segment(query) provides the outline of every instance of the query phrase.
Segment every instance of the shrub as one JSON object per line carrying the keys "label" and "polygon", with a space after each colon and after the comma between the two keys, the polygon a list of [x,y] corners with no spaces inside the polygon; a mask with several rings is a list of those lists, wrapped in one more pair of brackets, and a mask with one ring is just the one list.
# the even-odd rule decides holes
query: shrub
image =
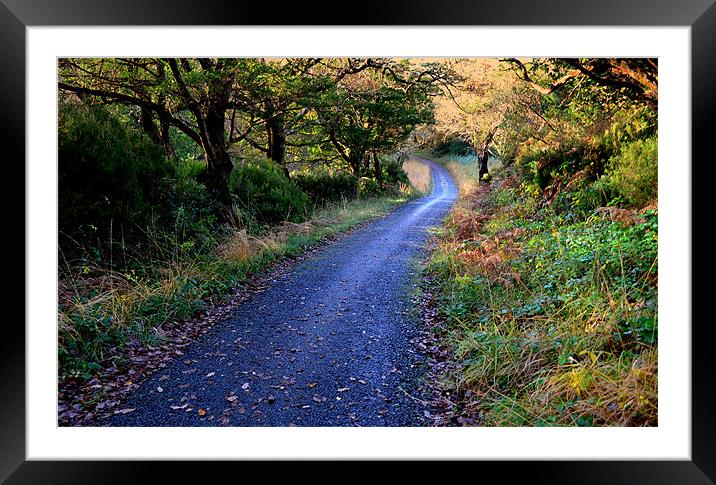
{"label": "shrub", "polygon": [[132,239],[134,226],[149,223],[152,217],[152,205],[158,193],[157,188],[161,180],[173,174],[173,168],[160,148],[142,132],[122,123],[101,107],[80,105],[61,105],[59,112],[59,128],[58,145],[59,231],[84,247],[96,244],[98,240],[108,239],[110,227],[117,237],[121,232],[123,239]]}
{"label": "shrub", "polygon": [[606,187],[623,198],[626,203],[635,206],[642,206],[657,197],[658,187],[658,140],[656,136],[642,140],[638,140],[623,146],[619,154],[613,157],[609,161],[606,175],[601,183]]}
{"label": "shrub", "polygon": [[259,161],[242,164],[235,167],[231,174],[229,186],[231,193],[235,195],[243,207],[257,222],[274,223],[285,221],[300,222],[305,219],[310,200],[307,195],[292,181],[286,177],[280,167],[268,161]]}
{"label": "shrub", "polygon": [[187,247],[192,246],[195,241],[213,240],[216,224],[218,220],[218,206],[214,204],[206,187],[192,178],[182,177],[163,180],[160,189],[161,196],[157,207],[162,216],[162,226],[172,231],[178,242]]}
{"label": "shrub", "polygon": [[[522,189],[496,184],[480,193],[462,192],[458,206],[446,220],[446,230],[438,236],[439,246],[429,263],[431,298],[435,300],[442,324],[436,325],[437,345],[450,345],[454,361],[439,379],[456,399],[456,415],[478,420],[481,425],[591,426],[596,425],[636,426],[657,424],[658,264],[658,218],[655,211],[639,212],[622,208],[610,211],[563,213],[526,195]],[[584,195],[585,187],[569,192],[573,205]]]}
{"label": "shrub", "polygon": [[354,198],[358,192],[358,178],[349,174],[338,173],[332,174],[326,171],[297,174],[292,177],[294,181],[314,202],[321,203],[329,201],[338,201],[342,199]]}
{"label": "shrub", "polygon": [[607,157],[604,147],[596,146],[580,142],[569,145],[563,145],[559,147],[535,151],[529,150],[517,157],[516,167],[520,176],[528,181],[537,185],[541,190],[549,186],[557,179],[568,180],[576,173],[589,167],[592,173],[601,173],[603,162]]}
{"label": "shrub", "polygon": [[474,149],[465,140],[454,138],[452,139],[446,140],[436,145],[432,152],[433,156],[438,157],[453,155],[463,156],[468,155],[474,155],[475,153]]}
{"label": "shrub", "polygon": [[391,185],[395,185],[399,183],[406,184],[406,185],[410,183],[407,173],[403,170],[402,165],[396,162],[392,161],[388,161],[383,164],[381,168],[383,172],[383,178],[385,182]]}
{"label": "shrub", "polygon": [[361,197],[374,197],[380,195],[382,191],[380,186],[377,181],[371,178],[367,177],[361,177],[358,184],[358,192]]}

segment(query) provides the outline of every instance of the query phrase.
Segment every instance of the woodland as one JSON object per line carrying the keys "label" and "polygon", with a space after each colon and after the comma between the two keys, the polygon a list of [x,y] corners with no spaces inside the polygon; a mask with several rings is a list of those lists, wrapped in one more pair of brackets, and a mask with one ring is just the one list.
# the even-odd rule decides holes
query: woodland
{"label": "woodland", "polygon": [[415,298],[422,303],[415,323],[425,328],[432,424],[442,426],[657,426],[658,168],[658,67],[656,59],[570,58],[62,58],[58,60],[58,363],[60,423],[72,425],[117,406],[132,375],[177,332],[194,340],[193,323],[272,268],[360,229],[407,204],[418,203],[434,189],[428,159],[446,168],[459,191],[456,202],[425,248]]}

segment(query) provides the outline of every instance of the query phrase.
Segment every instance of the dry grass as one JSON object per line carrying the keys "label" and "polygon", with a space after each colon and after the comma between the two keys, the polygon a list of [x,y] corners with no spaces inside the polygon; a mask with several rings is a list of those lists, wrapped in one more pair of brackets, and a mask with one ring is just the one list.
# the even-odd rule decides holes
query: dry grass
{"label": "dry grass", "polygon": [[416,159],[411,159],[403,162],[403,169],[408,176],[410,182],[414,188],[420,192],[425,193],[429,192],[432,185],[432,176],[430,166]]}
{"label": "dry grass", "polygon": [[[278,258],[298,254],[327,236],[333,235],[381,215],[405,200],[401,197],[384,197],[341,202],[319,209],[310,220],[299,224],[286,222],[257,234],[252,234],[244,228],[234,230],[212,249],[205,252],[149,263],[154,269],[141,277],[133,271],[120,272],[100,267],[63,267],[58,286],[58,322],[61,375],[77,377],[87,373],[88,364],[102,360],[107,349],[133,338],[152,342],[162,334],[162,324],[190,317],[210,299],[233,288],[249,274],[263,269]],[[166,254],[182,253],[178,248],[163,248]]]}
{"label": "dry grass", "polygon": [[478,179],[478,173],[477,166],[473,164],[466,164],[453,161],[448,161],[445,165],[459,189],[459,195],[462,200],[472,199],[476,199],[476,192],[480,189],[481,185]]}
{"label": "dry grass", "polygon": [[[528,200],[515,200],[511,180],[507,178],[488,185],[473,180],[470,165],[447,162],[448,167],[460,188],[460,199],[446,221],[446,226],[431,264],[434,274],[440,275],[444,300],[442,310],[448,324],[447,342],[453,349],[455,367],[443,376],[445,386],[462,399],[456,412],[483,425],[531,426],[536,425],[569,426],[653,426],[658,424],[657,370],[657,351],[655,343],[622,336],[624,321],[657,316],[646,309],[644,299],[627,296],[625,287],[616,281],[631,270],[621,252],[612,262],[619,270],[609,270],[597,259],[583,270],[592,276],[576,286],[564,286],[569,278],[561,273],[573,261],[570,250],[579,251],[579,246],[556,246],[560,231],[570,231],[570,225],[534,224],[527,217],[536,217],[538,208]],[[598,211],[593,224],[571,234],[600,231],[605,227],[604,220],[619,224],[626,231],[643,222],[637,211],[611,208]],[[655,262],[638,283],[646,291],[651,279],[656,283]],[[562,247],[554,259],[533,253],[544,245],[551,250]],[[555,276],[548,280],[536,268],[537,264],[546,265]],[[656,257],[650,253],[641,258]],[[548,212],[540,217],[552,217]]]}

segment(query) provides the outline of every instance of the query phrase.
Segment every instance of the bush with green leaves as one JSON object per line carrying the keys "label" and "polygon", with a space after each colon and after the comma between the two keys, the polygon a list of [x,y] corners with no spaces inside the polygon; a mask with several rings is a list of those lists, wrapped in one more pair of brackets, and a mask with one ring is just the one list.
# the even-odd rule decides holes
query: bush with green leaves
{"label": "bush with green leaves", "polygon": [[637,140],[623,146],[618,154],[609,160],[606,174],[600,181],[600,185],[603,189],[621,197],[623,201],[632,206],[639,207],[644,205],[651,201],[656,199],[658,190],[658,140],[656,136],[642,140]]}
{"label": "bush with green leaves", "polygon": [[59,215],[59,232],[82,247],[96,246],[97,242],[110,238],[110,230],[114,238],[131,239],[139,234],[136,228],[150,223],[155,215],[152,207],[159,192],[158,188],[164,179],[173,175],[173,168],[160,147],[154,143],[142,132],[118,120],[100,106],[89,106],[78,104],[62,104],[59,110],[58,163]]}
{"label": "bush with green leaves", "polygon": [[573,175],[582,170],[589,169],[592,174],[602,173],[604,161],[608,158],[608,153],[602,145],[586,143],[579,141],[573,143],[560,145],[556,148],[527,150],[518,156],[516,162],[516,167],[520,176],[527,182],[537,185],[540,189],[544,189],[552,184],[556,180],[560,179],[564,181],[570,180]]}
{"label": "bush with green leaves", "polygon": [[382,190],[380,186],[376,180],[372,178],[366,177],[360,177],[358,184],[358,193],[360,197],[375,197],[381,194]]}
{"label": "bush with green leaves", "polygon": [[[470,410],[485,425],[537,426],[652,425],[657,423],[658,267],[658,217],[656,211],[621,210],[625,219],[613,220],[610,212],[574,211],[585,190],[571,190],[566,212],[520,189],[496,185],[473,209],[474,199],[462,207],[458,217],[450,218],[427,268],[433,276],[430,288],[445,326],[435,328],[454,353],[455,365],[445,373],[443,382],[455,383],[454,395],[466,397],[458,403],[459,409]],[[470,212],[489,217],[468,240],[462,235],[471,222]]]}
{"label": "bush with green leaves", "polygon": [[231,173],[229,187],[232,194],[236,196],[242,208],[257,222],[273,224],[284,221],[299,222],[305,220],[310,202],[309,197],[300,189],[298,185],[288,178],[280,167],[269,161],[254,161],[237,165]]}
{"label": "bush with green leaves", "polygon": [[292,175],[292,180],[316,203],[322,203],[330,201],[339,201],[343,199],[350,199],[356,197],[358,190],[358,178],[353,175],[344,173],[331,173],[327,171],[317,171]]}
{"label": "bush with green leaves", "polygon": [[388,161],[382,164],[383,180],[390,185],[395,185],[401,183],[408,185],[410,183],[407,175],[403,169],[401,164],[394,161]]}
{"label": "bush with green leaves", "polygon": [[464,140],[457,138],[452,138],[439,143],[433,148],[432,155],[436,157],[440,157],[454,155],[462,156],[475,154],[474,150],[469,143]]}
{"label": "bush with green leaves", "polygon": [[190,177],[177,177],[163,180],[160,186],[160,196],[157,209],[162,218],[160,223],[162,228],[173,235],[176,243],[180,244],[184,249],[198,249],[200,245],[214,243],[219,217],[219,206],[215,204],[205,186]]}

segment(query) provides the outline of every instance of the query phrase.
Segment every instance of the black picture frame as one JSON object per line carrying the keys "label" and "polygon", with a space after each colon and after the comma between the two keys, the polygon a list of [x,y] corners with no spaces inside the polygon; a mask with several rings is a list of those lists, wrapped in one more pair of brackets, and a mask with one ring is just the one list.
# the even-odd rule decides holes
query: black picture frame
{"label": "black picture frame", "polygon": [[[25,254],[25,30],[27,26],[184,25],[530,25],[597,26],[602,25],[691,26],[692,101],[692,330],[692,461],[584,461],[479,462],[460,467],[434,467],[444,480],[461,471],[486,478],[494,472],[510,480],[557,483],[716,483],[716,394],[710,334],[712,327],[709,304],[712,298],[709,276],[716,273],[716,228],[710,224],[711,193],[714,169],[710,130],[716,125],[716,11],[713,0],[604,0],[597,2],[590,0],[461,0],[448,4],[423,0],[383,2],[372,1],[357,3],[353,12],[342,12],[334,2],[297,2],[280,6],[242,0],[157,0],[150,2],[135,0],[95,1],[71,0],[0,0],[0,44],[3,54],[3,68],[0,77],[0,133],[5,161],[1,172],[6,186],[0,190],[0,205],[4,210],[0,245],[6,281],[12,282],[4,292],[5,324],[0,342],[0,442],[0,481],[11,483],[124,483],[150,480],[156,471],[163,481],[187,480],[190,463],[162,462],[53,462],[25,461],[25,333],[20,322],[25,320],[24,308],[18,304],[26,298],[24,260],[16,255]],[[372,476],[365,464],[353,462],[340,465],[339,482],[361,481]],[[292,463],[285,467],[270,466],[270,479],[306,476],[307,463]],[[236,471],[237,463],[221,463],[203,467],[204,481]],[[402,481],[427,478],[425,465],[414,463],[404,467]],[[267,473],[266,464],[240,464],[243,478],[260,468]],[[316,12],[330,12],[334,18],[318,18]],[[19,312],[19,318],[7,317],[12,308]]]}

